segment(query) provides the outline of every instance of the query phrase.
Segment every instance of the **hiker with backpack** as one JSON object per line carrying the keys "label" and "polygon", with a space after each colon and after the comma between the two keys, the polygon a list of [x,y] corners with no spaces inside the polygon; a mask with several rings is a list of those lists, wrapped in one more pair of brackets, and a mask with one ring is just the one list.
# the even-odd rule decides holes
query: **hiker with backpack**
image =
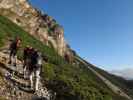
{"label": "hiker with backpack", "polygon": [[34,49],[30,46],[28,45],[24,48],[23,53],[23,70],[24,78],[26,78],[27,74],[26,73],[28,69],[28,66],[31,66],[27,64],[30,64],[31,60],[30,61],[31,57],[31,54],[33,50]]}
{"label": "hiker with backpack", "polygon": [[16,66],[17,54],[17,52],[19,48],[21,43],[21,39],[18,37],[16,37],[11,43],[9,48],[10,52],[9,57],[9,64],[12,64],[12,62],[14,66]]}
{"label": "hiker with backpack", "polygon": [[36,92],[38,90],[39,86],[40,77],[40,73],[42,65],[42,56],[40,52],[39,52],[35,49],[32,54],[31,61],[30,75],[30,82],[31,88],[34,87],[34,85],[33,78],[35,74],[35,87],[36,88],[34,88]]}
{"label": "hiker with backpack", "polygon": [[[34,86],[34,82],[35,84],[35,88],[34,88],[36,92],[38,89],[38,88],[40,77],[40,73],[42,65],[42,57],[41,53],[37,51],[38,50],[31,47],[32,46],[27,46],[24,50],[23,56],[24,62],[24,66],[23,64],[24,68],[24,77],[26,77],[26,72],[28,72],[28,74],[30,81],[30,85],[32,89]],[[35,77],[35,82],[33,81],[34,79],[34,75]]]}

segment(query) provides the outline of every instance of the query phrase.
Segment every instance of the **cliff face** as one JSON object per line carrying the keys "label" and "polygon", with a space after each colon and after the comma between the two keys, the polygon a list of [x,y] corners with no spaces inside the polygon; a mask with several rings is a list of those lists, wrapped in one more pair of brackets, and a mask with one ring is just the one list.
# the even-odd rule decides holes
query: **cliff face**
{"label": "cliff face", "polygon": [[28,1],[29,0],[0,0],[0,14],[8,17],[8,18],[14,22],[18,25],[22,27],[25,31],[29,32],[29,33],[37,38],[45,44],[50,46],[54,47],[61,56],[68,55],[70,54],[69,49],[68,51],[67,45],[64,39],[64,31],[62,27],[58,24],[56,22],[54,19],[46,14],[42,14],[41,12],[36,9],[32,7]]}

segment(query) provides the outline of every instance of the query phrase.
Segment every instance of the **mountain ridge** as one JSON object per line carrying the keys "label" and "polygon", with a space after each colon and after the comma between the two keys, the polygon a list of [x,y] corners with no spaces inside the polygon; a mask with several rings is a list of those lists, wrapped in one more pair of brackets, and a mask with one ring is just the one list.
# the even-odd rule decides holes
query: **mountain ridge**
{"label": "mountain ridge", "polygon": [[128,69],[118,70],[114,70],[109,72],[115,75],[120,76],[128,80],[133,80],[133,76],[132,78],[133,74],[133,69],[131,68],[126,68]]}

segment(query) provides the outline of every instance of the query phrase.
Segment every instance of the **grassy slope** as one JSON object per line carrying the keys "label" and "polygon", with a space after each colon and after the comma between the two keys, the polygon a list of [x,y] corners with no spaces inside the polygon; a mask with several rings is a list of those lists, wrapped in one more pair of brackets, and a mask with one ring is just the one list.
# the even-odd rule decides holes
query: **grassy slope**
{"label": "grassy slope", "polygon": [[124,78],[117,76],[116,76],[105,71],[94,66],[92,66],[92,67],[105,77],[118,86],[129,95],[132,97],[133,97],[133,81],[131,80],[125,80]]}
{"label": "grassy slope", "polygon": [[42,80],[47,87],[57,92],[57,100],[127,100],[112,93],[103,82],[96,77],[92,72],[87,69],[87,67],[82,65],[82,64],[79,66],[75,66],[68,64],[59,56],[57,54],[54,50],[44,45],[33,37],[28,34],[15,24],[10,21],[6,18],[2,16],[0,16],[0,46],[2,47],[7,41],[9,39],[17,35],[21,37],[23,41],[21,42],[23,43],[22,46],[23,47],[27,44],[32,45],[32,46],[37,48],[43,52],[45,54],[47,54],[48,59],[49,59],[46,65],[45,64],[42,71],[42,75],[43,79]]}

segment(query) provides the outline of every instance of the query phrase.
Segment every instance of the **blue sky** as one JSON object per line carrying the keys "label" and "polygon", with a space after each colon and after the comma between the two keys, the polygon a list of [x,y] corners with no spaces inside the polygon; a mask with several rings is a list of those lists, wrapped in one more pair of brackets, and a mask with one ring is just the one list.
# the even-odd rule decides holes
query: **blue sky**
{"label": "blue sky", "polygon": [[59,24],[63,25],[63,26],[65,30],[65,37],[68,42],[71,46],[79,55],[87,60],[93,64],[97,65],[97,66],[107,70],[121,69],[128,68],[133,68],[133,5],[133,0],[30,0],[33,6],[42,10],[42,11],[46,12],[51,16],[56,19]]}

